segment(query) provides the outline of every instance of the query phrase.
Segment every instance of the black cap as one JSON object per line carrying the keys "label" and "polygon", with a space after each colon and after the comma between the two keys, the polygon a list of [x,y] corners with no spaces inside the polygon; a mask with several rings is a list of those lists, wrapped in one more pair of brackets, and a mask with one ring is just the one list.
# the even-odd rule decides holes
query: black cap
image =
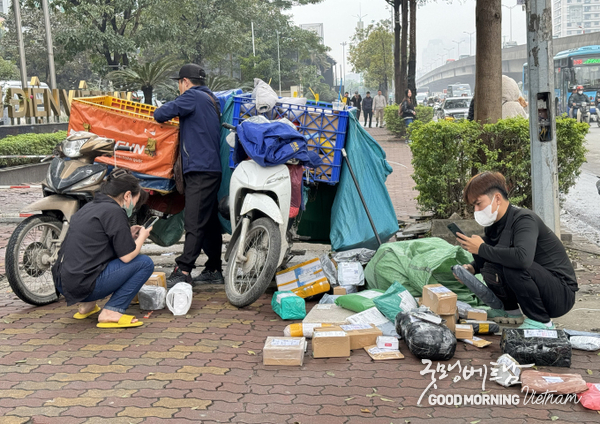
{"label": "black cap", "polygon": [[182,66],[177,77],[171,77],[171,79],[178,80],[184,78],[206,79],[206,74],[203,68],[196,64],[187,64]]}

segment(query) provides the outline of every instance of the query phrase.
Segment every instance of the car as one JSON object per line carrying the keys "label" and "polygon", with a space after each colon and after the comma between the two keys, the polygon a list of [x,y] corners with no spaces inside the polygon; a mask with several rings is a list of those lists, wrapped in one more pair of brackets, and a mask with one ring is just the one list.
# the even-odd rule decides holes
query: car
{"label": "car", "polygon": [[449,119],[447,120],[460,119],[466,119],[468,114],[470,104],[472,100],[472,97],[462,96],[464,97],[452,97],[446,98],[442,104],[435,110],[435,115],[438,120]]}

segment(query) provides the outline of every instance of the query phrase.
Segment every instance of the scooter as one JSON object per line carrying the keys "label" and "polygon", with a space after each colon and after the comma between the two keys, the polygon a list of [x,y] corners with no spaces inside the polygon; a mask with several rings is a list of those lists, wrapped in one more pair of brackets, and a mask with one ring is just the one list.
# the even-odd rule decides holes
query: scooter
{"label": "scooter", "polygon": [[22,212],[42,211],[27,218],[15,229],[8,242],[5,258],[6,275],[11,288],[20,299],[30,304],[39,306],[51,303],[58,299],[50,270],[56,260],[59,250],[68,230],[71,217],[84,205],[93,200],[93,193],[98,190],[108,172],[108,165],[94,163],[95,158],[101,156],[112,156],[116,150],[131,151],[130,147],[120,146],[115,148],[115,141],[87,132],[78,132],[67,137],[65,141],[55,147],[53,154],[43,159],[42,162],[52,159],[45,180],[42,184],[43,198],[25,207]]}
{"label": "scooter", "polygon": [[[231,176],[229,196],[222,199],[219,208],[221,215],[230,220],[232,228],[232,236],[225,254],[227,265],[225,272],[225,289],[226,295],[231,304],[237,307],[248,306],[257,300],[267,289],[274,277],[277,269],[289,260],[294,239],[306,239],[294,235],[292,227],[294,220],[289,218],[292,194],[292,185],[290,171],[286,164],[267,167],[262,167],[252,160],[241,161]],[[235,133],[235,126],[223,123],[224,127]]]}
{"label": "scooter", "polygon": [[573,113],[578,122],[584,122],[589,124],[590,118],[590,107],[589,103],[585,102],[574,103],[576,105],[573,107],[574,111]]}

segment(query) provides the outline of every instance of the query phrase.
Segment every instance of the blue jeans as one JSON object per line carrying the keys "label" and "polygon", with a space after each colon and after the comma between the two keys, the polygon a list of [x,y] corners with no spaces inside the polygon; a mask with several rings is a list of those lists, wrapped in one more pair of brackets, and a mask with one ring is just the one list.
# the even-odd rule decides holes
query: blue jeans
{"label": "blue jeans", "polygon": [[413,124],[414,118],[404,118],[404,122],[406,127],[408,127],[412,122]]}
{"label": "blue jeans", "polygon": [[154,264],[150,257],[143,255],[139,255],[127,264],[118,259],[111,261],[97,279],[94,290],[83,302],[89,302],[103,299],[112,294],[108,301],[103,308],[124,314],[131,302],[144,284],[150,277],[154,270]]}

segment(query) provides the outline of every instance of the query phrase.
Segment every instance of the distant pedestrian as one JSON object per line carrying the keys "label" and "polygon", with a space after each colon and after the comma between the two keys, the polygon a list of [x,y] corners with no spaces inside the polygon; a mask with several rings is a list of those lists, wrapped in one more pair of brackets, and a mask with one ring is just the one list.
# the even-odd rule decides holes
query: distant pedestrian
{"label": "distant pedestrian", "polygon": [[376,127],[383,127],[384,123],[384,109],[387,105],[386,98],[382,95],[382,91],[380,89],[377,96],[375,96],[373,102],[374,106],[376,123]]}
{"label": "distant pedestrian", "polygon": [[402,102],[400,108],[399,112],[400,116],[404,119],[405,126],[407,127],[415,120],[416,114],[414,106],[412,97],[412,93],[410,89],[405,90],[405,97]]}
{"label": "distant pedestrian", "polygon": [[372,124],[373,110],[373,99],[370,95],[369,91],[366,92],[366,97],[363,99],[362,104],[362,108],[364,115],[364,126],[367,127],[367,120],[369,123],[368,127],[371,128]]}
{"label": "distant pedestrian", "polygon": [[351,100],[353,106],[357,109],[356,114],[356,119],[360,121],[360,117],[362,108],[362,96],[357,92],[359,91],[355,91],[355,93]]}
{"label": "distant pedestrian", "polygon": [[343,99],[342,97],[342,101],[346,106],[347,108],[351,106],[351,100],[348,92],[345,92]]}
{"label": "distant pedestrian", "polygon": [[526,111],[519,101],[520,93],[518,86],[515,80],[503,74],[502,79],[502,118],[505,119],[520,116],[527,118],[528,116]]}

